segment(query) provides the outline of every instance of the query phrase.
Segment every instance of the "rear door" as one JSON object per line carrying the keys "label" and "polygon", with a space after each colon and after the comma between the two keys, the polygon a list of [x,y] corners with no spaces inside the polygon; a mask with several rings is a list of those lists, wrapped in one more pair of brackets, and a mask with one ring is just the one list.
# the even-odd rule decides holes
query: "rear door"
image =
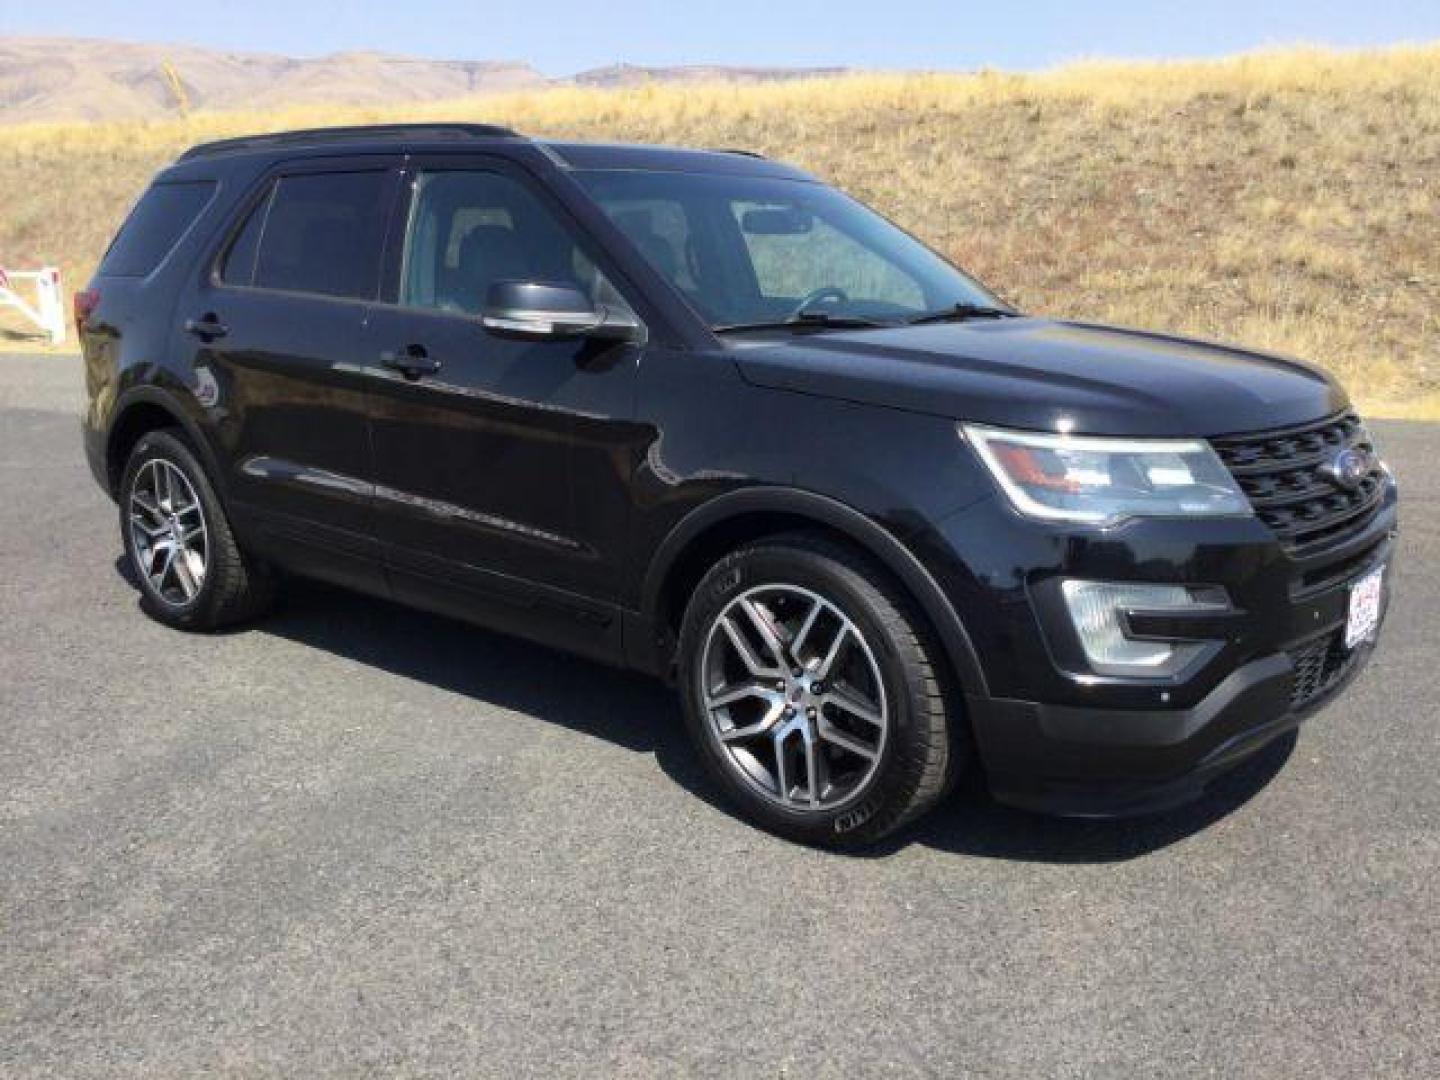
{"label": "rear door", "polygon": [[[406,173],[387,262],[386,300],[368,317],[366,358],[382,375],[371,384],[377,521],[396,597],[597,655],[618,652],[618,626],[613,616],[626,521],[635,372],[642,349],[633,344],[577,339],[539,341],[497,336],[481,326],[480,316],[488,286],[498,280],[548,281],[577,285],[595,299],[625,304],[597,252],[566,213],[529,174],[503,159],[461,155],[414,158]],[[408,375],[384,366],[403,354],[424,362]]]}
{"label": "rear door", "polygon": [[366,587],[384,587],[373,528],[373,488],[366,377],[359,362],[364,313],[377,294],[385,229],[398,181],[398,157],[307,159],[275,169],[248,199],[177,309],[179,348],[190,356],[224,444],[234,516],[249,541],[286,565],[318,576]]}

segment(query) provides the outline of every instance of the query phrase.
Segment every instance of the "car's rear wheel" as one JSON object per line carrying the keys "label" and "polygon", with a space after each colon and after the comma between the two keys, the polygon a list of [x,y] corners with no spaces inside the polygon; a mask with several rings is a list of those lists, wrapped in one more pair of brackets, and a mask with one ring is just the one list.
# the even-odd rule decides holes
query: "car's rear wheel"
{"label": "car's rear wheel", "polygon": [[131,452],[122,478],[119,503],[121,528],[128,560],[141,589],[144,609],[161,622],[186,630],[210,630],[255,616],[270,605],[275,587],[267,568],[242,554],[212,485],[196,455],[177,432],[162,429],[142,436]]}
{"label": "car's rear wheel", "polygon": [[796,533],[763,541],[733,552],[710,570],[695,591],[681,627],[680,672],[687,721],[709,770],[746,814],[769,830],[807,842],[842,846],[873,842],[919,816],[941,798],[957,771],[961,744],[953,740],[941,675],[922,625],[903,592],[861,554],[823,536]]}

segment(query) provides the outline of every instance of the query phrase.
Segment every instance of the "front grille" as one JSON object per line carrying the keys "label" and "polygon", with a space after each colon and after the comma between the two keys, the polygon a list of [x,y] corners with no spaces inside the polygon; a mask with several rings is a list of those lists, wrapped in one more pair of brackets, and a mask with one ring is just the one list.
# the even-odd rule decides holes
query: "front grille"
{"label": "front grille", "polygon": [[1363,528],[1378,510],[1384,494],[1383,473],[1376,467],[1353,489],[1344,489],[1331,482],[1321,470],[1346,446],[1373,450],[1369,435],[1359,418],[1348,412],[1304,426],[1249,435],[1227,436],[1211,440],[1213,447],[1248,498],[1258,518],[1271,528],[1287,551],[1302,554],[1342,540]]}
{"label": "front grille", "polygon": [[1358,653],[1344,648],[1343,631],[1338,631],[1289,652],[1294,669],[1294,676],[1289,703],[1292,711],[1302,708],[1333,687],[1344,677],[1358,657]]}
{"label": "front grille", "polygon": [[1305,597],[1358,577],[1362,571],[1376,561],[1376,556],[1385,542],[1383,537],[1364,546],[1358,551],[1334,561],[1326,560],[1319,566],[1299,574],[1292,584],[1292,595],[1297,599]]}

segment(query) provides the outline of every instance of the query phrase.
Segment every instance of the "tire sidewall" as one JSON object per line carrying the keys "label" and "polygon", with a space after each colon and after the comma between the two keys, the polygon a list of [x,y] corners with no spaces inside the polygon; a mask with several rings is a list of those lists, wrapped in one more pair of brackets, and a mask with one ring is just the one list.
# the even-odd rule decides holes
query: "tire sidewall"
{"label": "tire sidewall", "polygon": [[[145,433],[136,444],[127,462],[121,483],[119,505],[122,536],[127,562],[136,577],[143,609],[159,621],[181,628],[192,628],[203,624],[219,590],[223,569],[216,557],[218,529],[224,527],[220,506],[203,468],[187,445],[177,436],[167,431]],[[129,520],[131,495],[137,476],[145,464],[156,459],[163,460],[179,469],[185,476],[200,501],[207,531],[207,563],[204,581],[197,595],[186,604],[174,604],[158,595],[140,565]]]}
{"label": "tire sidewall", "polygon": [[[903,798],[906,786],[915,781],[907,773],[906,741],[914,736],[917,712],[923,705],[923,689],[914,662],[875,611],[876,601],[888,602],[856,572],[819,554],[807,550],[774,545],[742,550],[721,561],[703,578],[687,608],[681,632],[678,672],[686,722],[694,742],[729,796],[765,828],[806,842],[836,844],[877,818],[885,818],[891,802]],[[764,797],[738,776],[710,726],[702,695],[704,646],[710,629],[720,612],[739,594],[768,585],[793,585],[813,591],[838,607],[858,627],[878,664],[889,707],[889,727],[880,767],[863,789],[841,804],[818,812],[787,809]]]}

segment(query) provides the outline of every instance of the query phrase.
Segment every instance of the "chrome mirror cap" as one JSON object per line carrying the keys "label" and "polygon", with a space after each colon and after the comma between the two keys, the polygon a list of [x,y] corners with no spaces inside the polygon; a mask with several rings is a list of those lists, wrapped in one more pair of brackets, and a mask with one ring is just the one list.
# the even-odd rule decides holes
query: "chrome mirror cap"
{"label": "chrome mirror cap", "polygon": [[494,333],[544,339],[591,336],[620,340],[636,340],[639,336],[640,326],[630,314],[607,305],[596,305],[580,290],[570,285],[522,281],[499,281],[490,286],[481,320],[484,327]]}

